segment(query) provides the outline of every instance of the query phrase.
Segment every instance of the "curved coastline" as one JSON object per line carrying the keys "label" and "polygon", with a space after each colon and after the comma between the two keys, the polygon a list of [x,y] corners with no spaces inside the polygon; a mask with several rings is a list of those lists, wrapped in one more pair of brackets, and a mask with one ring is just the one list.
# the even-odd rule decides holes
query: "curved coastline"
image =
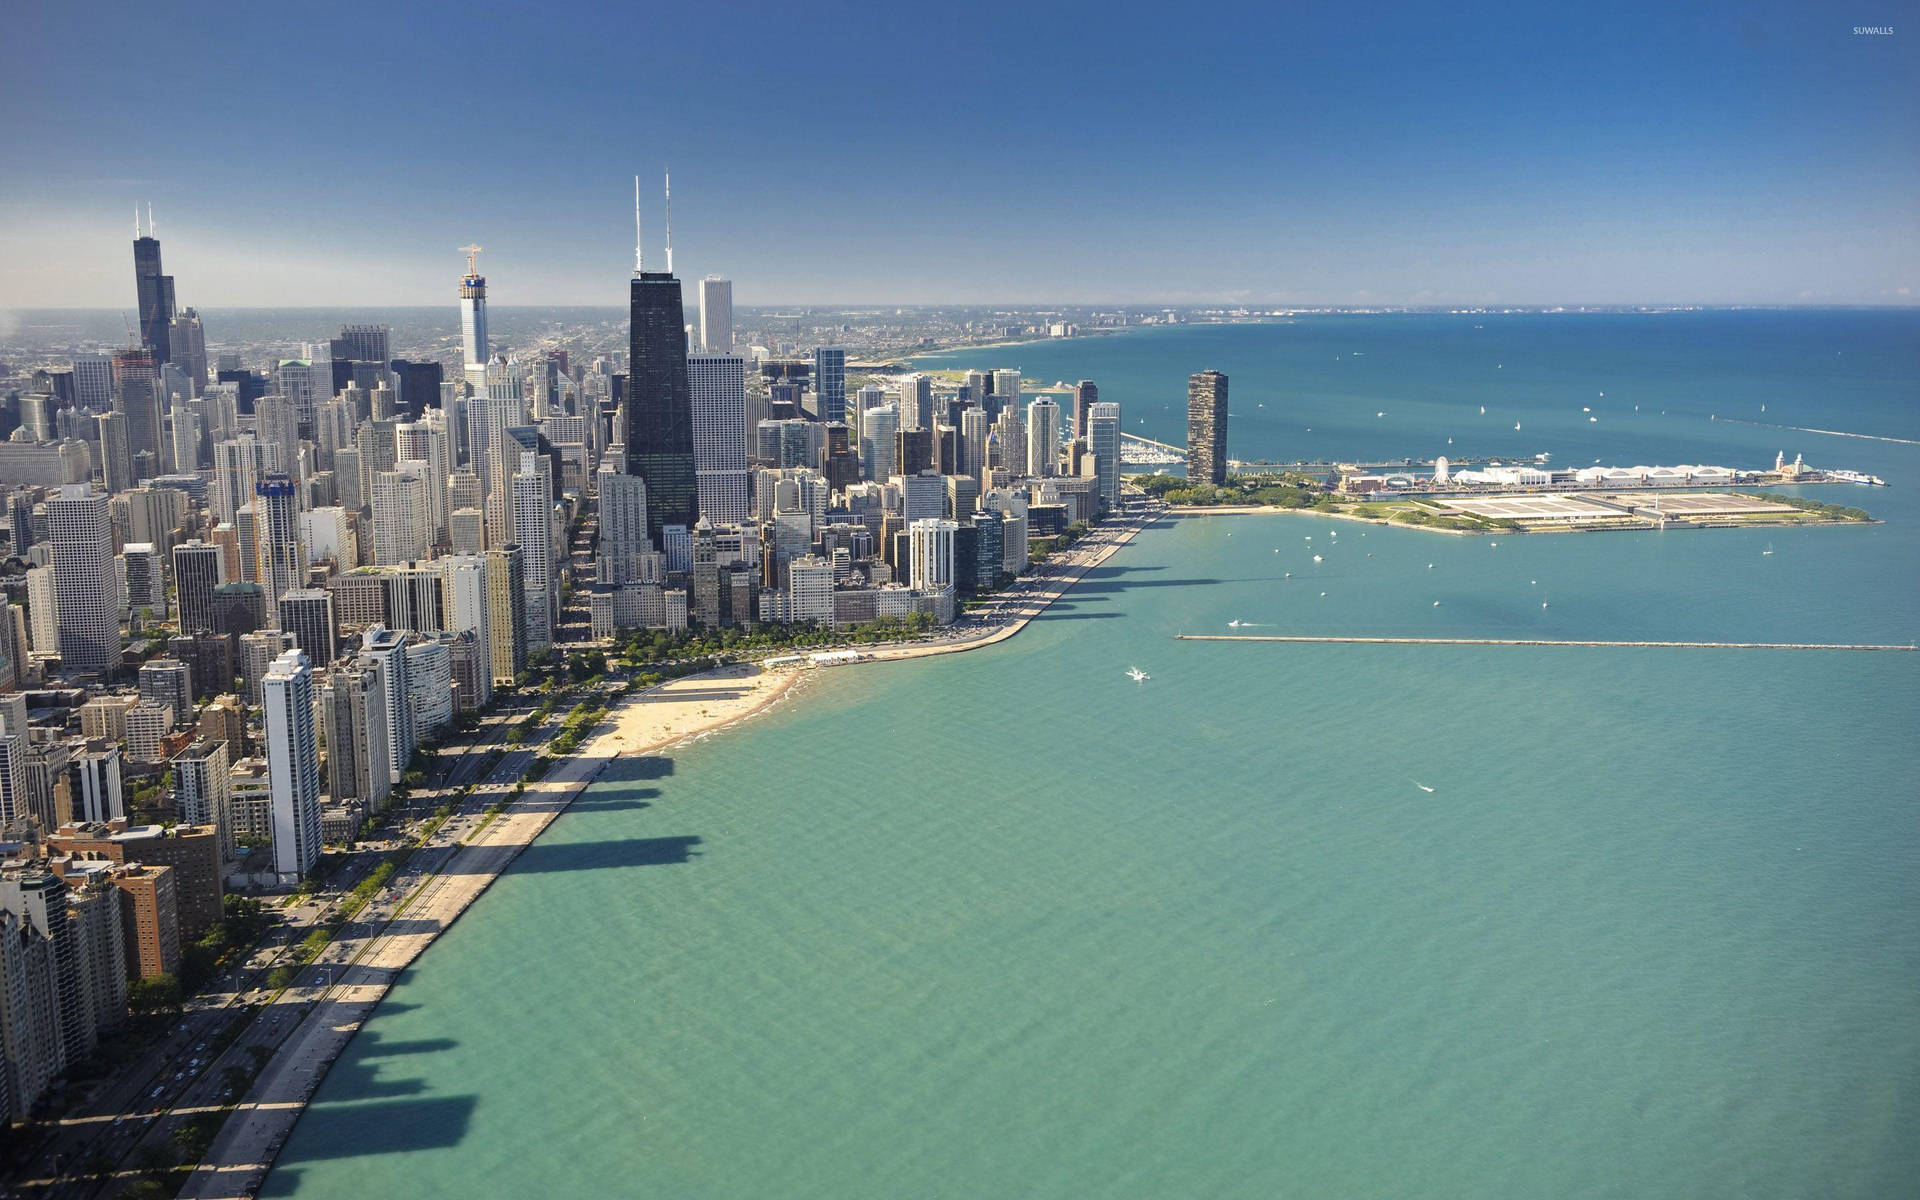
{"label": "curved coastline", "polygon": [[[739,724],[793,696],[808,669],[739,663],[662,683],[621,699],[596,734],[487,823],[447,845],[438,865],[395,881],[402,898],[357,939],[343,934],[334,942],[344,953],[339,971],[310,998],[292,1000],[309,1008],[257,1076],[178,1195],[221,1200],[254,1195],[329,1070],[399,977],[435,939],[451,927],[491,885],[616,758],[640,756]],[[864,652],[857,665],[963,652],[1006,642],[1163,513],[1158,507],[1142,507],[1114,520],[1059,556],[1019,596],[1000,624],[977,636],[884,646]]]}

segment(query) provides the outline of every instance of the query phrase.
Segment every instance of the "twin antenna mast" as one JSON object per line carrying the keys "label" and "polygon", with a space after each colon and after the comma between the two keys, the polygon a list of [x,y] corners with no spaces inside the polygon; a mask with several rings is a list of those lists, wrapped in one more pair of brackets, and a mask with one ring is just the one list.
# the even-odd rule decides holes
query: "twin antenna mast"
{"label": "twin antenna mast", "polygon": [[[637,174],[634,178],[634,207],[636,240],[634,274],[638,276],[644,272],[644,260],[640,194],[640,178]],[[666,273],[671,275],[672,269],[670,172],[665,178],[666,222]]]}

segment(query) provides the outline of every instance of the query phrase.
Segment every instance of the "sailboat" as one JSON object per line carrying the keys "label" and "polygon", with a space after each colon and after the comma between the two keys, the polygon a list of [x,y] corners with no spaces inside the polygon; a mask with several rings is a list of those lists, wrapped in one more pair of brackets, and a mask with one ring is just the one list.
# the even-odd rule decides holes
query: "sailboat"
{"label": "sailboat", "polygon": [[1135,683],[1141,683],[1149,680],[1151,676],[1141,671],[1136,667],[1130,667],[1126,670],[1128,675]]}
{"label": "sailboat", "polygon": [[1520,422],[1516,422],[1514,427],[1515,431],[1520,431],[1522,427]]}
{"label": "sailboat", "polygon": [[1771,556],[1775,553],[1773,547],[1770,542],[1767,547],[1763,552],[1763,556]]}

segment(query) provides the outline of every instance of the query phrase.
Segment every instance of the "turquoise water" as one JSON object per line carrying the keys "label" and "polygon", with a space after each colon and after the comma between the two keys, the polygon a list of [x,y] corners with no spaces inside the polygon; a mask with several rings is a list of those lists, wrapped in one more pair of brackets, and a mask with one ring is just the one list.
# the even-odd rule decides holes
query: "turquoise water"
{"label": "turquoise water", "polygon": [[[572,811],[408,975],[330,1076],[269,1180],[273,1194],[764,1196],[1877,1196],[1911,1192],[1920,1164],[1920,853],[1914,843],[1920,655],[1181,643],[1170,636],[1250,620],[1287,632],[1905,642],[1918,635],[1920,448],[1802,436],[1808,458],[1862,466],[1901,486],[1837,492],[1891,519],[1871,528],[1461,539],[1286,515],[1178,520],[1151,529],[1012,643],[964,656],[818,673],[798,702],[657,759],[621,766]],[[1021,348],[1031,374],[1096,377],[1107,395],[1211,365],[1290,354],[1291,328],[1158,332],[1069,347]],[[1803,423],[1911,436],[1918,371],[1802,376],[1852,406]],[[1707,461],[1747,460],[1769,443],[1695,416],[1676,420]],[[1841,321],[1861,360],[1911,352],[1912,320],[1875,332]],[[1706,371],[1663,384],[1704,406],[1746,387]],[[1445,390],[1449,359],[1415,355],[1400,377]],[[1610,396],[1648,368],[1627,343],[1609,362]],[[1744,333],[1709,321],[1695,333],[1710,364]],[[1163,347],[1134,384],[1105,355],[1136,356]],[[1399,354],[1408,326],[1352,333]],[[1388,396],[1359,392],[1356,440]],[[1432,432],[1409,416],[1385,442]],[[1187,335],[1220,339],[1200,363]],[[1340,408],[1309,385],[1297,403]]]}

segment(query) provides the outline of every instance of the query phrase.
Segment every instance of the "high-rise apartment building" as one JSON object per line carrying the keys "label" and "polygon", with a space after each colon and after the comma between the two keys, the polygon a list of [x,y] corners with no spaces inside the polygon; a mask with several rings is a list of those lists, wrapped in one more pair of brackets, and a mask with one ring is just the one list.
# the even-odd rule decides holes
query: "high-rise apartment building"
{"label": "high-rise apartment building", "polygon": [[306,655],[297,649],[284,651],[269,667],[263,682],[266,739],[272,814],[275,873],[283,887],[298,884],[318,861],[321,849],[319,758],[314,713],[312,670]]}
{"label": "high-rise apartment building", "polygon": [[294,646],[307,654],[311,663],[324,665],[332,662],[339,652],[333,594],[323,588],[290,589],[279,599],[279,629],[292,637]]}
{"label": "high-rise apartment building", "polygon": [[1096,401],[1090,406],[1085,423],[1087,431],[1084,435],[1088,449],[1095,459],[1095,469],[1101,501],[1109,510],[1119,506],[1121,410],[1119,403]]}
{"label": "high-rise apartment building", "polygon": [[1228,377],[1218,371],[1208,370],[1190,376],[1189,389],[1188,437],[1186,473],[1191,483],[1225,484],[1227,468],[1228,398]]}
{"label": "high-rise apartment building", "polygon": [[1059,445],[1059,407],[1053,400],[1041,396],[1027,405],[1027,439],[1026,474],[1036,478],[1058,475]]}
{"label": "high-rise apartment building", "polygon": [[1093,405],[1098,403],[1098,389],[1095,383],[1089,380],[1080,380],[1073,387],[1073,429],[1074,437],[1084,441],[1089,435],[1089,422]]}
{"label": "high-rise apartment building", "polygon": [[408,634],[378,626],[363,631],[358,662],[378,671],[387,718],[390,782],[398,783],[412,758],[415,748],[405,647]]}
{"label": "high-rise apartment building", "polygon": [[374,812],[384,808],[393,784],[388,726],[388,709],[380,669],[370,664],[351,663],[336,666],[324,675],[317,686],[317,704],[325,747],[327,793],[333,801],[361,800]]}
{"label": "high-rise apartment building", "polygon": [[495,685],[511,685],[527,663],[527,647],[525,624],[524,572],[518,544],[487,550],[488,617],[492,641],[491,658]]}
{"label": "high-rise apartment building", "polygon": [[[535,470],[531,455],[526,455],[521,470],[513,476],[511,497],[514,536],[520,547],[525,594],[525,634],[528,651],[537,651],[551,647],[553,639],[556,576],[553,558],[553,506],[546,477]],[[652,487],[649,483],[648,490],[651,510]]]}

